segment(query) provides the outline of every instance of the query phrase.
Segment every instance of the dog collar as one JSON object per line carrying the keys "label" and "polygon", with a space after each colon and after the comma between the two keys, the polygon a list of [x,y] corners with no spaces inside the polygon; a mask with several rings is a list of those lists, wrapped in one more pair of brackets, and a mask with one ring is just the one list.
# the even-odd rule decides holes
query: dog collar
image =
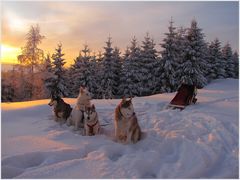
{"label": "dog collar", "polygon": [[[87,125],[88,127],[93,128],[98,122],[97,120],[93,125],[89,125],[87,122]],[[95,118],[96,118],[96,117],[95,116]]]}

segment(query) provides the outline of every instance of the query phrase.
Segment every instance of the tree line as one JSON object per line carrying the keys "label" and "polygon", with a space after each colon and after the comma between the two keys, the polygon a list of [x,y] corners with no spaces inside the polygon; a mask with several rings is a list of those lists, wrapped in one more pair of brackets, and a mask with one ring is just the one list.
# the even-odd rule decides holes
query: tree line
{"label": "tree line", "polygon": [[41,35],[39,26],[31,27],[26,37],[26,43],[22,50],[22,54],[18,56],[19,65],[15,65],[11,71],[2,73],[2,101],[20,101],[49,98],[52,92],[63,97],[77,97],[80,86],[87,87],[92,94],[93,98],[102,99],[136,96],[146,96],[159,93],[174,92],[183,83],[195,85],[200,89],[215,79],[230,78],[238,78],[239,57],[238,53],[233,51],[229,43],[223,45],[217,38],[211,42],[206,42],[204,32],[199,28],[196,20],[192,20],[190,28],[176,28],[171,20],[163,41],[159,44],[161,48],[160,53],[156,49],[156,44],[153,38],[147,33],[143,40],[140,44],[134,36],[123,54],[120,52],[119,48],[113,46],[111,37],[108,38],[102,51],[97,54],[92,52],[86,43],[78,56],[74,59],[74,63],[67,69],[64,65],[66,62],[63,51],[63,47],[60,42],[52,55],[48,54],[44,57],[44,52],[37,47],[45,37]]}

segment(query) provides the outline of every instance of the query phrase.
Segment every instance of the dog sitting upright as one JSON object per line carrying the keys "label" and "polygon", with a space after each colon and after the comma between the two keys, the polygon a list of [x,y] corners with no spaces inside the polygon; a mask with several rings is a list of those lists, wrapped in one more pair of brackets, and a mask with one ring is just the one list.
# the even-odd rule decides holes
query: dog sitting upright
{"label": "dog sitting upright", "polygon": [[49,106],[53,106],[53,110],[55,115],[55,121],[59,121],[59,119],[61,124],[66,122],[67,119],[70,115],[72,110],[71,106],[63,101],[63,99],[58,96],[56,96],[52,94],[51,97],[51,99],[49,103],[48,104]]}
{"label": "dog sitting upright", "polygon": [[100,126],[98,118],[98,115],[95,108],[94,103],[91,107],[87,107],[85,112],[84,113],[84,125],[85,135],[90,136],[92,136],[98,134],[100,130]]}
{"label": "dog sitting upright", "polygon": [[125,100],[127,99],[123,98],[119,105],[116,107],[115,112],[115,119],[114,123],[115,127],[115,137],[118,142],[127,143],[135,143],[141,139],[141,130],[135,113],[134,110],[131,97],[130,100]]}
{"label": "dog sitting upright", "polygon": [[91,101],[91,97],[90,94],[86,88],[80,87],[79,97],[78,95],[76,105],[72,111],[71,115],[70,116],[67,121],[67,125],[69,126],[73,125],[74,126],[74,130],[78,130],[80,128],[84,128],[84,112],[86,108],[91,106],[90,99]]}

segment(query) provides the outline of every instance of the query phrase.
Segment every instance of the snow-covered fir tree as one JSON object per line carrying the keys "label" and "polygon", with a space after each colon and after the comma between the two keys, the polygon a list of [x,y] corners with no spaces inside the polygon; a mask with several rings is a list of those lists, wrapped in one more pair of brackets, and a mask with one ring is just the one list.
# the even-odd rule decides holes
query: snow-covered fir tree
{"label": "snow-covered fir tree", "polygon": [[139,79],[140,83],[139,88],[139,94],[140,96],[151,95],[155,90],[156,83],[155,74],[151,72],[155,72],[157,55],[157,52],[155,48],[155,44],[153,40],[153,39],[150,38],[148,32],[144,38],[144,41],[142,41],[141,57],[139,60],[139,67],[141,67],[139,70]]}
{"label": "snow-covered fir tree", "polygon": [[207,82],[207,80],[204,76],[204,71],[203,73],[204,65],[206,68],[205,54],[204,50],[206,49],[206,44],[204,40],[204,34],[203,34],[201,29],[197,27],[197,23],[194,19],[191,23],[191,27],[188,31],[186,38],[187,38],[187,45],[185,49],[185,55],[184,62],[182,65],[183,72],[183,76],[181,78],[181,82],[186,84],[195,85],[199,88],[201,88],[205,86]]}
{"label": "snow-covered fir tree", "polygon": [[221,43],[217,38],[212,42],[211,42],[208,48],[208,51],[209,55],[208,59],[209,65],[212,67],[209,69],[209,73],[208,76],[211,80],[220,78],[224,78],[226,76],[225,69],[225,62],[224,64],[221,50]]}
{"label": "snow-covered fir tree", "polygon": [[101,76],[100,76],[101,74],[99,70],[100,70],[97,63],[97,59],[95,53],[94,53],[89,62],[89,71],[90,73],[88,79],[88,83],[87,85],[88,89],[91,93],[93,97],[94,98],[98,98],[99,93],[101,90],[101,82],[100,84],[101,80]]}
{"label": "snow-covered fir tree", "polygon": [[127,46],[123,56],[123,60],[129,57],[130,53],[130,49],[129,46]]}
{"label": "snow-covered fir tree", "polygon": [[234,78],[235,74],[235,68],[234,70],[235,66],[234,68],[233,54],[232,49],[229,43],[227,43],[222,49],[222,54],[223,60],[224,60],[226,65],[225,68],[226,75],[224,76],[227,78]]}
{"label": "snow-covered fir tree", "polygon": [[68,94],[68,90],[66,85],[65,68],[64,70],[65,59],[63,59],[64,54],[62,52],[62,43],[58,44],[58,48],[55,49],[56,52],[52,55],[53,63],[53,68],[54,80],[53,90],[52,92],[56,95],[61,96],[65,96],[65,98]]}
{"label": "snow-covered fir tree", "polygon": [[120,88],[120,77],[122,69],[122,63],[123,65],[122,59],[120,55],[121,53],[120,54],[120,49],[117,47],[115,47],[113,51],[114,66],[115,72],[114,71],[115,77],[115,79],[114,80],[116,85],[114,86],[114,90],[113,95],[114,93],[115,97],[119,96],[121,92],[120,91],[119,86]]}
{"label": "snow-covered fir tree", "polygon": [[46,56],[43,66],[43,77],[44,85],[46,90],[45,91],[45,95],[47,98],[50,97],[52,91],[54,91],[55,82],[55,78],[54,77],[52,64],[50,56],[50,54],[47,54],[47,58]]}
{"label": "snow-covered fir tree", "polygon": [[234,69],[234,78],[239,79],[239,54],[236,52],[234,52],[233,55]]}
{"label": "snow-covered fir tree", "polygon": [[94,98],[100,99],[103,98],[104,92],[102,85],[102,78],[104,73],[103,69],[104,71],[103,60],[104,56],[102,52],[100,51],[99,51],[96,56],[95,59],[96,63],[95,61],[96,66],[95,67],[95,76],[96,80],[97,84],[96,82],[97,89],[95,89],[96,92],[94,94]]}
{"label": "snow-covered fir tree", "polygon": [[91,54],[90,56],[91,51],[88,46],[89,45],[84,45],[84,49],[82,51],[83,55],[80,57],[82,58],[81,62],[83,62],[84,70],[82,73],[83,73],[82,76],[82,85],[86,87],[92,86],[90,85],[91,81],[92,78],[91,77],[90,60],[92,59]]}
{"label": "snow-covered fir tree", "polygon": [[102,73],[102,80],[101,82],[103,94],[103,98],[107,98],[106,99],[110,98],[114,98],[118,85],[118,81],[116,81],[118,75],[116,72],[118,71],[116,64],[117,61],[114,58],[112,44],[111,37],[109,37],[105,47],[104,48],[105,51],[102,63],[103,68]]}
{"label": "snow-covered fir tree", "polygon": [[138,64],[140,57],[140,49],[137,44],[137,40],[136,37],[133,37],[130,48],[128,47],[125,52],[123,64],[122,68],[121,79],[121,84],[120,88],[121,94],[125,96],[125,97],[129,97],[138,96],[139,94],[139,89],[138,85],[140,84],[139,77],[139,70],[141,67],[140,68]]}
{"label": "snow-covered fir tree", "polygon": [[75,80],[74,82],[73,74],[74,72],[72,64],[70,67],[66,69],[65,74],[66,84],[68,91],[68,97],[72,98],[76,98],[78,96],[79,92],[79,87],[78,90],[75,89],[74,84]]}
{"label": "snow-covered fir tree", "polygon": [[79,53],[79,56],[74,59],[74,63],[71,66],[69,70],[69,77],[71,77],[70,79],[72,82],[68,85],[69,87],[72,86],[71,91],[71,96],[76,97],[78,96],[79,92],[79,87],[81,86],[82,78],[82,71],[85,71],[81,69],[83,68],[83,66],[82,57],[81,59],[82,54],[81,56],[81,50]]}
{"label": "snow-covered fir tree", "polygon": [[161,45],[162,49],[161,54],[162,58],[161,59],[161,64],[162,68],[159,73],[160,73],[160,75],[161,83],[160,81],[161,92],[171,92],[175,91],[178,86],[178,82],[175,80],[177,79],[176,75],[176,71],[178,67],[178,62],[179,54],[177,41],[176,34],[177,36],[176,29],[173,25],[173,21],[171,19],[170,24],[170,25],[168,28],[169,32],[164,34],[167,36],[163,39],[163,43]]}
{"label": "snow-covered fir tree", "polygon": [[84,48],[80,51],[79,56],[74,60],[74,64],[71,67],[71,77],[72,77],[74,93],[73,93],[76,97],[79,93],[79,90],[80,86],[88,87],[88,85],[90,82],[91,77],[90,76],[91,72],[90,71],[90,58],[91,60],[90,50],[88,46],[89,45],[84,45]]}
{"label": "snow-covered fir tree", "polygon": [[177,88],[181,86],[181,78],[183,75],[184,74],[183,69],[183,65],[185,57],[185,49],[187,45],[188,42],[186,37],[187,35],[187,29],[183,27],[181,27],[176,30],[176,35],[175,40],[177,53],[178,58],[176,59],[177,63],[177,66],[175,70],[175,79],[177,86]]}

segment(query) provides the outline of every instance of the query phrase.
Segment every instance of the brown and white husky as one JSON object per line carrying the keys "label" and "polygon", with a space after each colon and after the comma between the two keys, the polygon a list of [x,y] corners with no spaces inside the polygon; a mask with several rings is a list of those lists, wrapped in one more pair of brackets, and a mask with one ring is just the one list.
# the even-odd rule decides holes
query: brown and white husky
{"label": "brown and white husky", "polygon": [[98,115],[95,108],[94,104],[90,107],[86,108],[85,112],[84,113],[84,125],[85,135],[89,136],[93,136],[94,135],[99,134],[100,128],[99,120],[98,119]]}
{"label": "brown and white husky", "polygon": [[135,113],[134,110],[131,97],[130,100],[126,100],[126,98],[123,98],[119,105],[116,107],[115,112],[115,118],[114,122],[115,128],[115,137],[118,142],[127,143],[135,143],[141,139],[141,130]]}
{"label": "brown and white husky", "polygon": [[72,109],[70,105],[64,102],[64,101],[61,97],[51,94],[51,99],[49,103],[48,104],[49,106],[53,106],[53,110],[55,117],[55,121],[59,122],[58,121],[62,124],[66,122],[67,118],[70,116]]}
{"label": "brown and white husky", "polygon": [[70,116],[67,121],[67,125],[69,126],[73,125],[74,126],[74,130],[78,130],[80,128],[84,128],[84,112],[86,108],[91,106],[91,101],[90,103],[91,97],[91,96],[87,89],[82,87],[80,87],[79,97],[78,95],[76,105],[72,111]]}

